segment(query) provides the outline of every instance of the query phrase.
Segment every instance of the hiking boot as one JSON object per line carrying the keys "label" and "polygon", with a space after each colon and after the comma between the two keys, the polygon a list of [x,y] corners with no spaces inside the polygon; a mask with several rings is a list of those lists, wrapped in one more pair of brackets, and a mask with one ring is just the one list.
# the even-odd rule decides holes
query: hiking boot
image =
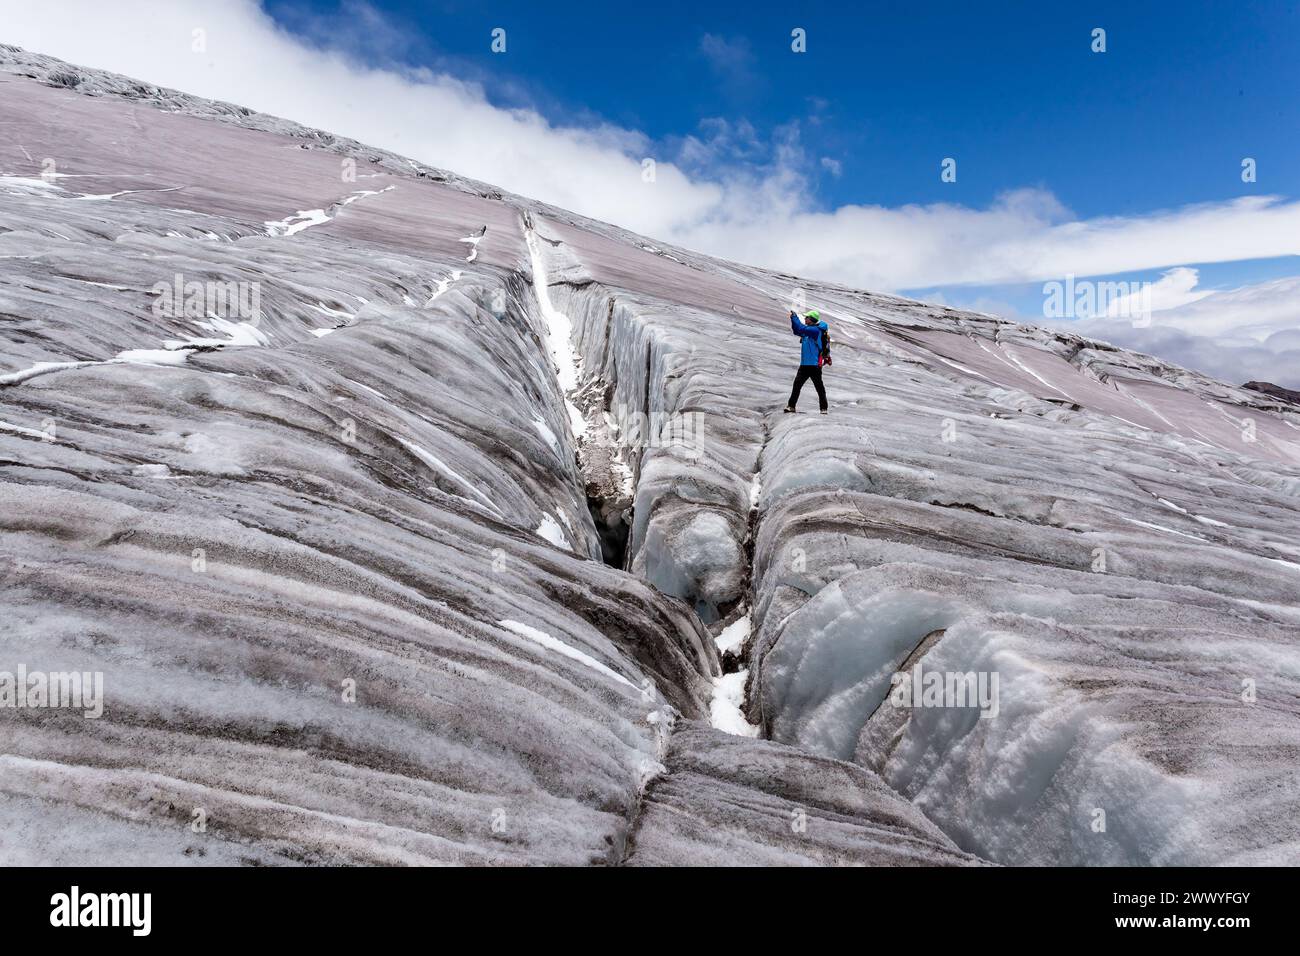
{"label": "hiking boot", "polygon": [[821,415],[828,415],[828,410],[824,409],[823,409],[819,411]]}
{"label": "hiking boot", "polygon": [[787,406],[782,411],[787,414],[791,413],[795,413],[795,409]]}

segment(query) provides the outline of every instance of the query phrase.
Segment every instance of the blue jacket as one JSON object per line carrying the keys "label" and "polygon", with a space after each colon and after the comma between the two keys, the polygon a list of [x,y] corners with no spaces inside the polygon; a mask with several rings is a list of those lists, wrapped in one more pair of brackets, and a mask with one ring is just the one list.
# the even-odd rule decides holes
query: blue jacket
{"label": "blue jacket", "polygon": [[821,334],[829,328],[823,320],[812,326],[805,325],[801,319],[791,313],[791,320],[792,332],[801,338],[801,365],[807,365],[818,366],[821,352]]}

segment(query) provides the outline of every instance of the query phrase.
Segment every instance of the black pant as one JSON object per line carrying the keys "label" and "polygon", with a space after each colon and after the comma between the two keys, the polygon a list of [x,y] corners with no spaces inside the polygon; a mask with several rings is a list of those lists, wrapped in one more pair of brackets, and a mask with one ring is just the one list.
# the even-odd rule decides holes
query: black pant
{"label": "black pant", "polygon": [[829,408],[822,380],[821,367],[816,365],[800,365],[796,375],[788,406],[791,410],[796,407],[799,396],[804,383],[808,380],[812,381],[817,393],[821,410],[825,411]]}

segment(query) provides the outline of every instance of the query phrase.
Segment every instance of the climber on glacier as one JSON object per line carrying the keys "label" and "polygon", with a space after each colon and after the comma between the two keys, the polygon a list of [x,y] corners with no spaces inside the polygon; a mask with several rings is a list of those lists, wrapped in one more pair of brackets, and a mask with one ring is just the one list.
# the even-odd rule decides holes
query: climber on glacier
{"label": "climber on glacier", "polygon": [[821,414],[828,414],[828,405],[821,374],[823,365],[829,363],[829,337],[827,324],[820,320],[820,313],[816,310],[810,310],[801,322],[796,312],[790,311],[792,333],[801,339],[801,359],[789,400],[784,413],[794,413],[801,390],[805,382],[811,379],[818,395]]}

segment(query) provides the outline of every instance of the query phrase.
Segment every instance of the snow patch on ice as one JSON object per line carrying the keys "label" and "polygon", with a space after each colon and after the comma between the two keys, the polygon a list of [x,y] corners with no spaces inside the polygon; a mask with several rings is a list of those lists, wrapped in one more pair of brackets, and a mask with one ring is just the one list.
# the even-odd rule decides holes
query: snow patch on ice
{"label": "snow patch on ice", "polygon": [[548,426],[544,420],[539,417],[533,419],[534,426],[544,440],[551,446],[552,450],[558,454],[560,449],[559,441],[552,429]]}
{"label": "snow patch on ice", "polygon": [[344,378],[344,381],[348,382],[348,383],[371,393],[386,401],[389,400],[387,395],[369,386],[351,379]]}
{"label": "snow patch on ice", "polygon": [[437,280],[437,288],[426,302],[426,308],[431,304],[448,290],[452,283],[458,281],[463,274],[461,270],[453,270],[448,276]]}
{"label": "snow patch on ice", "polygon": [[[310,227],[328,222],[334,217],[324,209],[313,209],[311,210],[299,210],[296,214],[281,220],[264,222],[267,235],[275,237],[285,237],[294,235]],[[380,190],[362,190],[355,192],[336,203],[332,208],[344,207],[362,198],[381,194],[396,188],[390,185]]]}
{"label": "snow patch on ice", "polygon": [[476,260],[478,253],[478,245],[486,235],[486,227],[483,232],[474,236],[463,237],[458,241],[470,244],[471,250],[465,261],[470,264]]}
{"label": "snow patch on ice", "polygon": [[[137,349],[121,351],[111,362],[122,363],[177,366],[185,364],[190,354],[194,350],[187,348],[175,349]],[[88,363],[92,364],[111,364],[109,363]]]}
{"label": "snow patch on ice", "polygon": [[52,191],[62,191],[61,187],[53,183],[37,178],[10,176],[0,176],[0,191],[13,195],[35,196],[42,195],[50,195]]}
{"label": "snow patch on ice", "polygon": [[623,459],[624,449],[620,448],[617,452],[617,456],[611,459],[610,464],[612,472],[616,480],[618,489],[623,497],[630,499],[635,495],[635,478],[633,470],[629,464]]}
{"label": "snow patch on ice", "polygon": [[285,237],[294,235],[312,226],[317,225],[330,221],[331,217],[327,215],[324,209],[300,210],[296,214],[277,221],[268,221],[264,223],[267,235],[275,237]]}
{"label": "snow patch on ice", "polygon": [[77,280],[89,285],[105,288],[115,291],[134,291],[130,287],[84,279],[79,279]]}
{"label": "snow patch on ice", "polygon": [[420,446],[403,438],[397,437],[399,442],[433,469],[440,472],[457,482],[496,514],[501,515],[500,510],[469,481],[448,466],[440,459]]}
{"label": "snow patch on ice", "polygon": [[29,437],[44,439],[48,437],[44,432],[0,421],[0,431],[7,431],[12,432]]}
{"label": "snow patch on ice", "polygon": [[168,187],[149,189],[139,189],[123,190],[108,194],[81,194],[70,198],[75,200],[94,201],[110,201],[120,196],[137,193],[148,192],[162,192],[177,191],[183,189],[183,186]]}
{"label": "snow patch on ice", "polygon": [[498,625],[543,647],[570,659],[574,660],[635,690],[634,684],[601,662],[538,629],[514,620],[505,619],[497,621]]}
{"label": "snow patch on ice", "polygon": [[133,466],[132,470],[132,474],[139,477],[160,478],[167,478],[170,474],[170,470],[167,465],[159,463],[144,463]]}
{"label": "snow patch on ice", "polygon": [[747,611],[744,615],[722,630],[715,639],[715,643],[720,653],[724,653],[728,651],[738,652],[749,638],[752,627],[752,612]]}
{"label": "snow patch on ice", "polygon": [[327,315],[332,317],[350,320],[354,318],[354,314],[342,309],[335,309],[328,306],[322,302],[318,302],[315,307]]}
{"label": "snow patch on ice", "polygon": [[1200,536],[1180,531],[1157,524],[1147,522],[1136,519],[1120,516],[1130,523],[1151,529],[1201,541],[1206,541],[1207,539]]}
{"label": "snow patch on ice", "polygon": [[713,691],[710,703],[710,721],[715,728],[729,734],[754,738],[758,737],[760,728],[756,725],[748,723],[742,710],[744,699],[744,689],[749,670],[742,669],[734,673],[724,675],[713,679]]}
{"label": "snow patch on ice", "polygon": [[988,381],[992,381],[991,379],[975,370],[951,360],[937,353],[930,353],[937,359],[945,364],[958,370],[966,374],[975,376]]}
{"label": "snow patch on ice", "polygon": [[582,438],[587,433],[587,425],[585,419],[580,411],[571,399],[566,398],[565,403],[569,418],[571,429],[575,438]]}
{"label": "snow patch on ice", "polygon": [[551,514],[543,512],[542,519],[535,533],[556,546],[569,550],[573,550],[559,523]]}
{"label": "snow patch on ice", "polygon": [[346,197],[337,204],[340,206],[346,206],[362,198],[370,196],[379,195],[387,192],[393,190],[396,186],[390,185],[379,190],[361,190],[353,193]]}
{"label": "snow patch on ice", "polygon": [[178,340],[166,340],[163,346],[168,349],[180,349],[190,347],[259,347],[269,345],[270,338],[253,322],[234,322],[211,314],[207,320],[195,320],[195,324],[206,331],[219,335],[224,335],[224,338],[205,337],[190,337]]}
{"label": "snow patch on ice", "polygon": [[1066,392],[1058,388],[1025,363],[1006,345],[1001,345],[1003,352],[1013,365],[1031,376],[1044,386],[1073,401],[1072,397]]}
{"label": "snow patch on ice", "polygon": [[572,342],[572,323],[568,316],[558,310],[551,301],[546,270],[535,231],[531,227],[525,229],[525,237],[530,256],[534,290],[542,316],[547,326],[547,343],[557,374],[557,379],[561,389],[565,394],[565,403],[573,436],[578,440],[587,434],[587,424],[584,417],[572,399],[572,394],[577,388],[579,376],[578,364]]}
{"label": "snow patch on ice", "polygon": [[17,384],[46,373],[61,370],[80,368],[101,363],[94,361],[86,361],[47,362],[39,362],[27,368],[0,375],[0,386]]}
{"label": "snow patch on ice", "polygon": [[[571,320],[553,305],[550,295],[547,275],[538,239],[534,230],[526,229],[526,242],[530,254],[534,289],[543,318],[547,324],[549,349],[556,366],[560,387],[567,394],[577,387],[578,380],[577,362],[571,340],[572,328]],[[571,407],[571,415],[577,410]]]}
{"label": "snow patch on ice", "polygon": [[134,349],[121,351],[111,360],[85,360],[58,362],[39,362],[25,369],[0,375],[0,386],[15,385],[44,374],[58,371],[76,369],[100,365],[125,364],[138,364],[178,366],[184,365],[194,348],[167,349]]}

